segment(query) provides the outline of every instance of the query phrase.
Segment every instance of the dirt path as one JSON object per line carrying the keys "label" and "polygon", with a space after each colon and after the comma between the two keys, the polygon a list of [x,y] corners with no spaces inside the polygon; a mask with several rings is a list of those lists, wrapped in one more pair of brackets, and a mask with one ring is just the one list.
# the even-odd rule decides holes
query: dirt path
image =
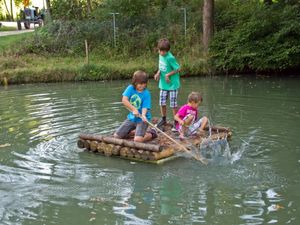
{"label": "dirt path", "polygon": [[35,29],[31,29],[27,30],[22,30],[10,31],[6,31],[0,32],[0,37],[2,36],[15,35],[29,32],[33,32],[34,30]]}

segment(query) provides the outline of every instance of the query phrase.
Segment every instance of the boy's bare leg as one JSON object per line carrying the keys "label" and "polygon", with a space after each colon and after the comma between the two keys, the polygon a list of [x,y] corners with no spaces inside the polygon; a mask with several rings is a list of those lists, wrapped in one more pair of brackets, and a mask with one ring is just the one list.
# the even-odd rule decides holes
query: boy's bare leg
{"label": "boy's bare leg", "polygon": [[200,131],[203,131],[207,125],[208,123],[208,118],[204,116],[202,119],[201,128],[200,126]]}
{"label": "boy's bare leg", "polygon": [[135,136],[134,139],[135,142],[144,142],[152,140],[152,134],[150,133],[146,133],[144,137],[140,136]]}
{"label": "boy's bare leg", "polygon": [[174,117],[178,111],[178,108],[176,107],[174,108],[172,108],[173,116]]}
{"label": "boy's bare leg", "polygon": [[162,105],[160,108],[161,112],[161,116],[164,117],[166,117],[167,110],[166,109],[166,105]]}

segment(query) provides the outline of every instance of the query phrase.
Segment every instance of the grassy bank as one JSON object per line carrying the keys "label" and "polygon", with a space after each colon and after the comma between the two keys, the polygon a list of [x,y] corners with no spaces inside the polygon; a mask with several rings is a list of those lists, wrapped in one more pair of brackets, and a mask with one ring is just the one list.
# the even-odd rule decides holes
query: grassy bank
{"label": "grassy bank", "polygon": [[[83,81],[109,80],[120,79],[126,79],[130,78],[135,70],[144,70],[151,76],[154,74],[157,68],[158,55],[156,53],[135,58],[123,57],[119,55],[116,57],[112,56],[106,57],[98,53],[91,53],[89,59],[89,63],[86,62],[86,58],[82,56],[59,56],[52,54],[36,54],[30,53],[23,54],[22,50],[24,43],[24,39],[32,37],[33,33],[27,33],[14,36],[10,36],[0,37],[0,81],[2,82],[6,78],[9,84],[34,83],[41,82]],[[182,73],[191,75],[200,74],[206,74],[205,60],[185,55],[177,57],[182,67]]]}
{"label": "grassy bank", "polygon": [[0,28],[0,32],[9,31],[15,31],[16,29],[16,27],[11,27],[3,26],[3,24]]}
{"label": "grassy bank", "polygon": [[[48,56],[48,57],[29,54],[30,55],[16,56],[0,56],[0,79],[2,83],[5,77],[9,84],[34,83],[39,82],[51,82],[74,81],[90,81],[103,80],[126,79],[131,78],[133,72],[140,69],[145,70],[151,77],[157,68],[157,59],[154,57],[150,59],[148,58],[141,58],[122,60],[113,60],[109,59],[105,60],[96,56],[91,57],[89,64],[85,63],[85,58],[81,57],[66,57]],[[183,73],[192,76],[193,74],[189,73],[189,69],[194,71],[198,68],[199,74],[204,67],[200,65],[201,61],[198,62],[199,68],[195,62],[193,65],[189,64],[188,58],[186,58],[181,61],[183,68]]]}

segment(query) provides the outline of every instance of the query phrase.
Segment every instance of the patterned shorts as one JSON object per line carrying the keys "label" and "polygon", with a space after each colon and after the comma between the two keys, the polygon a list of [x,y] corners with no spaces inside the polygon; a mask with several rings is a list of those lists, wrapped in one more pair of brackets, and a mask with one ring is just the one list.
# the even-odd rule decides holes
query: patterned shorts
{"label": "patterned shorts", "polygon": [[159,99],[160,106],[165,106],[167,101],[168,97],[170,98],[170,107],[172,108],[176,108],[177,106],[177,100],[178,90],[160,90],[160,101]]}

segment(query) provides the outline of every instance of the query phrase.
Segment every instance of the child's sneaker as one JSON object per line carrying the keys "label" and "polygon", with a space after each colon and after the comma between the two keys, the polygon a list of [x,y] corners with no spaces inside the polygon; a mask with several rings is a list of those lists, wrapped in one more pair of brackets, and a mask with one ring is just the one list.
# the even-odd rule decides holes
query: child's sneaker
{"label": "child's sneaker", "polygon": [[174,127],[172,127],[171,131],[174,132],[178,132],[176,128]]}
{"label": "child's sneaker", "polygon": [[159,122],[157,123],[157,127],[160,128],[166,124],[166,119],[161,118]]}
{"label": "child's sneaker", "polygon": [[152,136],[152,139],[154,139],[158,137],[157,132],[154,128],[150,128],[149,131],[149,132]]}

